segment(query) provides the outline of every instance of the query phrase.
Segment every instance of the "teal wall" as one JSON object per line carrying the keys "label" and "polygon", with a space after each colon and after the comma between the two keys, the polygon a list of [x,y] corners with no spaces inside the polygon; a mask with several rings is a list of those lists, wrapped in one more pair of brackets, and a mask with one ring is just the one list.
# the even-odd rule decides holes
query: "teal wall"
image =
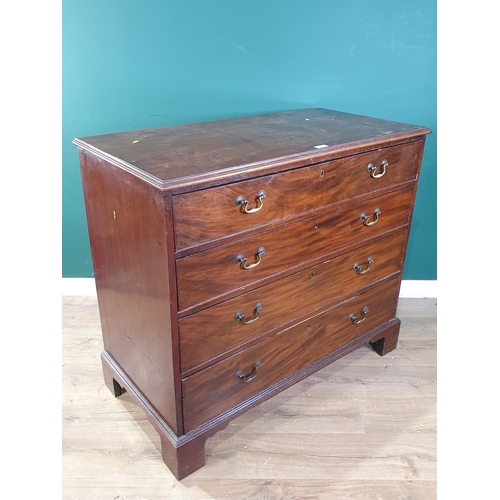
{"label": "teal wall", "polygon": [[322,107],[429,127],[433,132],[427,140],[403,279],[436,279],[436,0],[367,0],[349,1],[327,0],[161,0],[140,2],[127,0],[63,0],[63,226],[63,277],[89,277],[93,275],[76,146],[70,142],[76,137],[229,118],[299,108]]}

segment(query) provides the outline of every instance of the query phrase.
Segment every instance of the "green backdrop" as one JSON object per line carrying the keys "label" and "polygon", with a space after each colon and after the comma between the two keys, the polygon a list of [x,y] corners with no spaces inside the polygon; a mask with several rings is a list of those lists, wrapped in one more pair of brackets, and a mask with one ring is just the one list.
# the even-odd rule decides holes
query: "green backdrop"
{"label": "green backdrop", "polygon": [[63,195],[63,277],[92,277],[93,273],[76,147],[70,142],[76,137],[237,117],[300,108],[321,107],[429,127],[433,132],[427,139],[403,279],[436,279],[436,0],[239,0],[153,0],[141,2],[126,0],[63,0]]}

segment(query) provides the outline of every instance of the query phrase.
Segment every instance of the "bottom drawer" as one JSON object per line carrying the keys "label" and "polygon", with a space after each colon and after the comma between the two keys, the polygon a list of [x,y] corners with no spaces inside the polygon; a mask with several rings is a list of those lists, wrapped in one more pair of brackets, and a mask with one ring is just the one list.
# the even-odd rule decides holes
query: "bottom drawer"
{"label": "bottom drawer", "polygon": [[[293,326],[268,339],[187,378],[182,381],[184,424],[187,432],[240,404],[264,390],[380,325],[389,321],[395,317],[399,286],[399,278],[395,278],[365,293],[340,304],[325,312]],[[355,324],[351,315],[354,315],[359,323]],[[363,308],[368,308],[368,312],[363,315]]]}

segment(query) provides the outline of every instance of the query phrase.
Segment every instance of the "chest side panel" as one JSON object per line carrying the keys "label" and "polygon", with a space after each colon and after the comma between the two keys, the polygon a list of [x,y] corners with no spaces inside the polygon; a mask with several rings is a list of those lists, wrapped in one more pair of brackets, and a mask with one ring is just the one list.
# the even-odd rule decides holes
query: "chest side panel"
{"label": "chest side panel", "polygon": [[119,168],[89,154],[80,152],[82,180],[103,336],[104,347],[133,381],[137,387],[163,417],[174,432],[178,432],[178,424],[174,384],[174,372],[172,347],[169,278],[165,206],[163,193]]}

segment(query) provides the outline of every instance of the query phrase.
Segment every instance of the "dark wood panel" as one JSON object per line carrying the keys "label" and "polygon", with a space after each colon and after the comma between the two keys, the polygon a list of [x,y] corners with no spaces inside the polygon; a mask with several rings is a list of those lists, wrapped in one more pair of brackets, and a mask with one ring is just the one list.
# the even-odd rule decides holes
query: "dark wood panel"
{"label": "dark wood panel", "polygon": [[[185,427],[186,431],[190,431],[211,419],[238,405],[272,385],[315,362],[329,353],[343,346],[380,325],[394,318],[399,288],[399,279],[394,279],[360,296],[343,303],[324,313],[300,323],[271,338],[183,380],[183,390]],[[362,318],[362,311],[365,307],[369,308],[365,318],[360,324],[354,324],[350,317],[352,313],[358,321]],[[240,372],[248,377],[256,375],[254,379],[246,383],[236,375]],[[256,363],[261,364],[258,369]]]}
{"label": "dark wood panel", "polygon": [[[413,187],[360,202],[348,207],[233,243],[177,260],[178,302],[181,311],[205,302],[215,297],[222,297],[225,293],[244,287],[281,272],[291,273],[296,267],[315,258],[327,257],[333,250],[380,235],[387,231],[407,224],[411,215],[413,194]],[[259,261],[258,253],[263,247],[265,252],[260,258],[260,265],[251,269],[243,269],[236,258],[241,255],[247,259],[246,265],[254,264]],[[363,213],[370,217],[369,221],[373,223],[374,213],[378,208],[381,212],[377,222],[373,225],[367,227],[360,218]]]}
{"label": "dark wood panel", "polygon": [[[323,109],[304,109],[244,118],[189,125],[103,135],[83,138],[74,141],[80,148],[87,149],[97,155],[101,155],[150,182],[157,181],[159,186],[174,187],[178,185],[208,181],[220,174],[226,177],[264,165],[280,163],[284,166],[300,157],[306,157],[312,162],[339,149],[358,149],[367,144],[388,143],[395,140],[402,140],[424,135],[430,132],[427,128]],[[326,144],[327,148],[314,148]]]}
{"label": "dark wood panel", "polygon": [[100,159],[81,152],[80,157],[83,187],[102,329],[104,347],[133,380],[138,387],[175,432],[179,431],[181,423],[177,420],[172,351],[169,279],[167,261],[167,248],[165,206],[162,192]]}
{"label": "dark wood panel", "polygon": [[[179,320],[179,328],[182,372],[186,372],[206,362],[214,363],[217,357],[249,342],[312,311],[334,303],[345,296],[399,272],[406,232],[402,232],[328,261],[249,292]],[[366,271],[368,258],[372,260],[369,271],[364,274],[358,274],[354,268],[355,263],[363,267],[360,271]],[[235,318],[236,314],[242,312],[245,316],[244,321],[249,321],[258,316],[257,320],[247,324]]]}
{"label": "dark wood panel", "polygon": [[[372,192],[416,179],[419,168],[423,141],[417,141],[407,145],[395,146],[291,171],[173,197],[173,202],[175,221],[175,243],[177,251],[196,246],[234,234],[243,233],[258,227],[312,210],[333,205],[346,199]],[[236,205],[236,200],[248,201],[247,210],[259,210],[256,212],[246,213],[241,205]],[[384,174],[380,177],[373,177],[366,167],[370,164],[377,168],[375,175]],[[259,199],[259,193],[265,193],[265,198]],[[381,167],[384,162],[388,166]]]}

